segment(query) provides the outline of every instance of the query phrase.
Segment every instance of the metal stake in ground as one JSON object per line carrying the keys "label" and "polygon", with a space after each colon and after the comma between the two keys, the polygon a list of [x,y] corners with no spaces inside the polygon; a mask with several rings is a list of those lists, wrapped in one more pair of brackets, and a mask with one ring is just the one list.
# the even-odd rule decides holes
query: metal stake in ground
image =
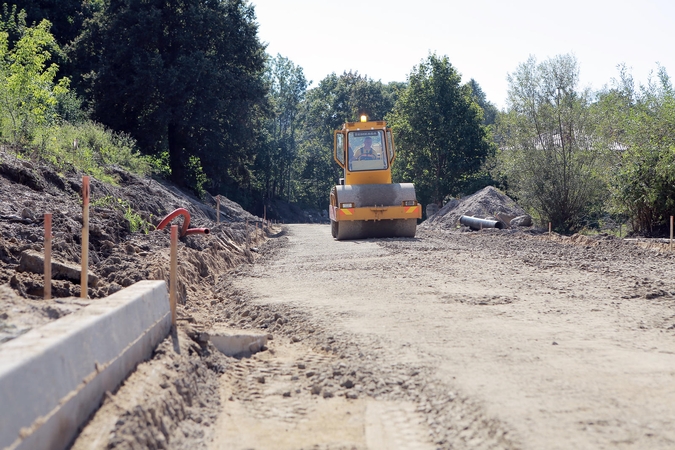
{"label": "metal stake in ground", "polygon": [[51,279],[52,275],[51,270],[51,247],[52,243],[51,240],[52,232],[51,234],[52,226],[52,213],[45,213],[44,218],[44,287],[43,291],[44,295],[44,299],[47,300],[51,298]]}
{"label": "metal stake in ground", "polygon": [[171,225],[171,239],[170,262],[169,296],[172,321],[172,326],[176,328],[177,320],[176,308],[177,286],[177,252],[178,230],[178,225]]}
{"label": "metal stake in ground", "polygon": [[88,292],[88,257],[89,235],[89,199],[90,193],[89,176],[83,176],[82,183],[83,213],[82,244],[81,271],[81,298],[86,299]]}
{"label": "metal stake in ground", "polygon": [[671,214],[670,219],[670,251],[672,251],[673,241],[673,217]]}

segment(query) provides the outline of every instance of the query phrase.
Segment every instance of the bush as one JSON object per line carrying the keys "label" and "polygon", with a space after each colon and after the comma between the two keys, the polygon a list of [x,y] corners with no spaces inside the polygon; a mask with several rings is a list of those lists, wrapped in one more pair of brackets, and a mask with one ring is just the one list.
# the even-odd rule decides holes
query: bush
{"label": "bush", "polygon": [[603,129],[605,139],[615,147],[616,160],[611,181],[613,206],[616,212],[628,216],[635,232],[641,234],[660,234],[667,229],[669,217],[675,210],[675,91],[664,68],[659,66],[658,81],[636,89],[631,77],[622,66],[620,81],[610,90],[601,93],[598,108],[606,119]]}
{"label": "bush", "polygon": [[515,72],[509,76],[509,94],[507,111],[499,115],[496,132],[500,138],[500,150],[495,159],[495,176],[507,185],[509,193],[543,225],[550,221],[557,231],[569,233],[579,231],[584,225],[584,220],[602,208],[608,193],[604,177],[603,147],[596,144],[595,133],[595,119],[590,115],[592,97],[589,90],[578,88],[578,70],[575,58],[570,55],[562,55],[540,63],[533,57],[519,66]]}
{"label": "bush", "polygon": [[29,144],[37,128],[52,124],[57,120],[56,107],[59,97],[68,94],[69,78],[55,79],[59,67],[55,64],[49,64],[53,52],[61,52],[49,30],[52,24],[45,20],[33,27],[26,27],[22,24],[15,26],[20,38],[11,46],[9,40],[9,33],[1,30],[7,29],[10,24],[0,19],[0,138],[15,146],[23,146]]}

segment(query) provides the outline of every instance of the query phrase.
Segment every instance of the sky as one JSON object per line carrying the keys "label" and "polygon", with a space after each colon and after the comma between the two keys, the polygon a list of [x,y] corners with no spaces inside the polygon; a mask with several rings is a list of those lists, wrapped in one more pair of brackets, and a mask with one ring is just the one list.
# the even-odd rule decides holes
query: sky
{"label": "sky", "polygon": [[340,74],[350,70],[382,82],[405,81],[413,68],[432,53],[447,57],[465,82],[473,78],[478,82],[489,100],[501,109],[506,106],[508,86],[507,76],[532,55],[541,61],[563,54],[573,54],[578,60],[581,88],[600,89],[618,77],[617,64],[626,65],[638,83],[646,83],[651,72],[655,77],[659,62],[675,81],[675,0],[604,0],[568,0],[555,2],[543,0],[474,0],[470,1],[406,0],[336,2],[323,0],[251,0],[256,12],[260,40],[267,45],[267,52],[274,56],[280,54],[302,68],[306,78],[315,86],[330,73]]}

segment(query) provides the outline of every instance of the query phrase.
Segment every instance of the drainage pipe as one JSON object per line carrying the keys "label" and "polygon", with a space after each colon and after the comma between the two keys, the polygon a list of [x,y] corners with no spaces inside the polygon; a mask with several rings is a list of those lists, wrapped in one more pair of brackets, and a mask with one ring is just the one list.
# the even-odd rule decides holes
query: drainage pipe
{"label": "drainage pipe", "polygon": [[190,214],[186,209],[182,208],[178,208],[169,214],[157,225],[157,229],[160,230],[164,228],[176,217],[180,215],[184,216],[183,224],[180,233],[180,237],[192,234],[209,234],[210,230],[207,228],[197,228],[189,229],[190,218],[191,220]]}
{"label": "drainage pipe", "polygon": [[462,215],[459,220],[460,224],[467,226],[474,230],[478,230],[482,228],[492,228],[503,229],[505,225],[500,221],[484,219],[479,218],[470,216],[466,216]]}

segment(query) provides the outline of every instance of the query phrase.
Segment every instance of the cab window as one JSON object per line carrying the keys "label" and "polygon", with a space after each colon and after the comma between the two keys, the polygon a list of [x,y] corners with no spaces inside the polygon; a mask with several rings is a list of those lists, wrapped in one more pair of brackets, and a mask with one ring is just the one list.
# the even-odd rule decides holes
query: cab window
{"label": "cab window", "polygon": [[341,132],[336,132],[335,137],[335,152],[337,160],[343,165],[345,164],[344,145],[344,136]]}
{"label": "cab window", "polygon": [[378,170],[387,169],[388,165],[388,159],[386,153],[384,135],[381,130],[372,130],[368,131],[356,131],[348,133],[348,159],[350,171]]}

